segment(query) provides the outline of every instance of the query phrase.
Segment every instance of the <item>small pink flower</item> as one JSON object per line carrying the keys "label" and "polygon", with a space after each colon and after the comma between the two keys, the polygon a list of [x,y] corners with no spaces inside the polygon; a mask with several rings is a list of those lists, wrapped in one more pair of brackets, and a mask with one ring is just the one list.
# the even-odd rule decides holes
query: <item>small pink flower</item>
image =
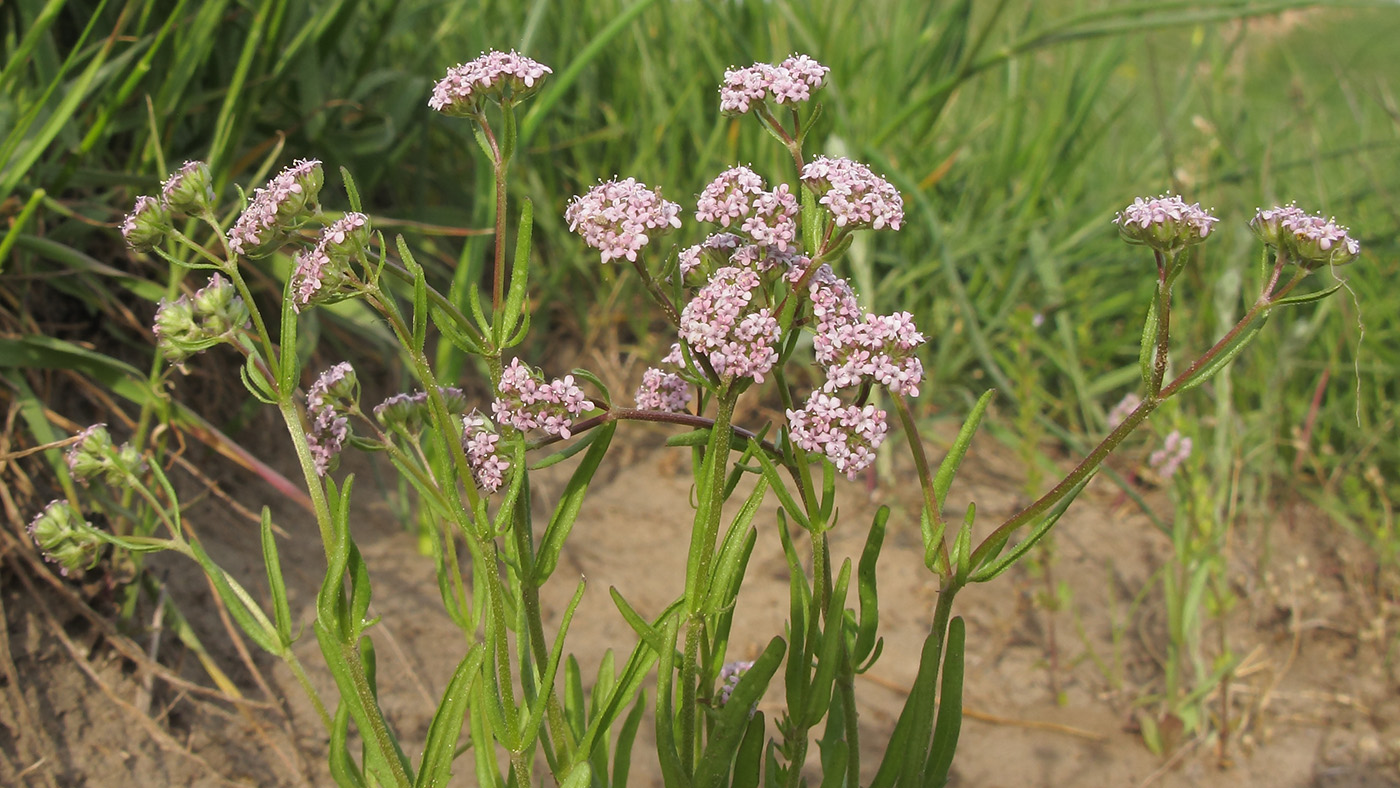
{"label": "small pink flower", "polygon": [[769,100],[778,105],[790,104],[810,100],[812,91],[822,86],[829,69],[806,55],[791,55],[779,65],[756,63],[747,68],[727,70],[720,91],[722,111],[726,114],[746,114],[754,105]]}
{"label": "small pink flower", "polygon": [[887,431],[886,414],[872,405],[861,407],[855,405],[843,406],[838,397],[823,391],[816,391],[810,396],[802,411],[786,410],[792,441],[803,450],[823,453],[839,471],[851,479],[874,461],[876,451],[883,441]]}
{"label": "small pink flower", "polygon": [[729,266],[717,270],[708,284],[701,288],[683,310],[680,320],[680,334],[693,350],[706,355],[715,371],[723,378],[749,377],[760,383],[777,360],[776,343],[779,337],[779,324],[768,308],[759,306],[756,296],[760,293],[761,279],[755,270]]}
{"label": "small pink flower", "polygon": [[739,236],[729,233],[717,233],[709,236],[702,242],[682,250],[679,256],[679,266],[682,277],[688,276],[698,270],[707,263],[712,265],[727,260],[730,254],[739,247],[743,240]]}
{"label": "small pink flower", "polygon": [[564,213],[571,230],[580,234],[587,245],[601,252],[603,262],[624,257],[630,261],[636,261],[638,252],[651,240],[651,235],[658,235],[681,226],[679,204],[663,199],[659,189],[654,190],[631,178],[600,183],[583,196],[575,196]]}
{"label": "small pink flower", "polygon": [[538,90],[546,74],[553,73],[550,68],[515,52],[491,51],[466,64],[460,64],[448,70],[446,76],[435,84],[429,103],[430,108],[450,116],[464,117],[478,115],[484,100],[489,99],[499,102],[505,99],[516,101],[524,99]]}
{"label": "small pink flower", "polygon": [[1193,447],[1192,438],[1182,436],[1179,431],[1175,430],[1166,437],[1162,447],[1152,453],[1149,457],[1149,465],[1164,479],[1170,478],[1177,471],[1181,464],[1190,457]]}
{"label": "small pink flower", "polygon": [[916,328],[909,312],[899,312],[891,315],[865,315],[863,320],[837,323],[826,331],[817,334],[813,341],[816,358],[826,369],[828,390],[856,386],[868,379],[881,384],[893,392],[908,396],[918,396],[923,370],[915,352],[925,339]]}
{"label": "small pink flower", "polygon": [[299,160],[291,166],[283,170],[263,187],[256,190],[249,204],[229,232],[228,241],[230,250],[236,254],[251,255],[280,239],[307,214],[317,209],[319,193],[324,181],[320,160]]}
{"label": "small pink flower", "polygon": [[898,190],[886,180],[876,175],[865,165],[849,159],[819,156],[803,167],[800,179],[820,196],[820,203],[828,208],[837,227],[881,229],[886,226],[899,231],[903,218],[903,202]]}
{"label": "small pink flower", "polygon": [[575,383],[572,375],[545,383],[542,374],[524,365],[516,358],[503,371],[499,386],[499,394],[493,403],[493,414],[498,424],[507,424],[523,432],[534,428],[567,439],[571,437],[572,420],[595,406]]}
{"label": "small pink flower", "polygon": [[479,487],[489,493],[494,493],[503,484],[506,474],[510,468],[510,461],[500,450],[499,443],[500,437],[486,418],[475,410],[463,417],[463,425],[462,444],[475,481]]}
{"label": "small pink flower", "polygon": [[800,210],[796,196],[792,194],[787,184],[781,184],[775,191],[761,193],[754,202],[752,215],[748,216],[742,226],[742,231],[750,237],[757,246],[785,251],[796,243],[797,233],[796,218]]}
{"label": "small pink flower", "polygon": [[703,190],[697,201],[696,219],[703,222],[717,223],[725,227],[747,215],[755,198],[764,193],[765,187],[763,179],[747,166],[736,166],[721,173]]}
{"label": "small pink flower", "polygon": [[1207,238],[1218,219],[1200,207],[1199,203],[1187,204],[1177,195],[1165,194],[1152,199],[1137,198],[1113,219],[1123,239],[1132,244],[1146,245],[1163,253],[1174,253],[1189,245],[1201,242]]}
{"label": "small pink flower", "polygon": [[680,375],[657,368],[649,368],[644,372],[642,381],[635,394],[637,408],[675,412],[687,412],[692,397],[689,385]]}

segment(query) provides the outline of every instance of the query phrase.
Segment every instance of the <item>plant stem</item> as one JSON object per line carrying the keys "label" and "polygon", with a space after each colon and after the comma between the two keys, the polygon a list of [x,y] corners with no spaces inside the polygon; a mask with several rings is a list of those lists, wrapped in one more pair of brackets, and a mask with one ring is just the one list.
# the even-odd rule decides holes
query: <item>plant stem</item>
{"label": "plant stem", "polygon": [[945,527],[941,513],[942,502],[938,500],[937,494],[933,484],[933,477],[913,415],[906,398],[901,393],[890,391],[914,460],[924,499],[924,509],[933,528],[933,533],[939,535],[938,547],[942,565],[949,568],[949,553],[944,535]]}
{"label": "plant stem", "polygon": [[697,764],[698,715],[697,708],[699,653],[706,626],[704,604],[722,509],[729,454],[729,432],[738,392],[727,386],[717,397],[717,412],[705,460],[705,469],[708,473],[704,497],[698,510],[689,553],[686,583],[687,619],[684,659],[681,667],[680,760],[689,774]]}

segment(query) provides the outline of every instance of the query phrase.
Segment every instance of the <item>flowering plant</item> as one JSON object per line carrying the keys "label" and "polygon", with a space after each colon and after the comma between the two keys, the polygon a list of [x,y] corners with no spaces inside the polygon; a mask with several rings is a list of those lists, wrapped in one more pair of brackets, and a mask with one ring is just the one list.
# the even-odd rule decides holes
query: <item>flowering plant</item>
{"label": "flowering plant", "polygon": [[[493,52],[451,70],[433,90],[430,107],[474,124],[496,180],[496,241],[491,294],[469,293],[465,305],[436,291],[401,237],[392,245],[371,228],[349,173],[343,173],[350,210],[332,214],[323,206],[321,162],[300,160],[257,190],[230,229],[214,217],[206,167],[187,163],[166,185],[162,198],[141,197],[121,229],[132,247],[214,273],[203,290],[162,304],[156,319],[157,348],[173,364],[224,342],[245,356],[242,378],[252,395],[278,409],[297,452],[327,562],[313,630],[337,686],[338,703],[325,703],[289,649],[294,638],[272,525],[265,513],[262,536],[272,602],[270,614],[180,527],[180,506],[160,467],[97,428],[78,436],[70,463],[75,475],[129,489],[159,513],[168,535],[115,536],[86,524],[76,503],[51,505],[34,520],[38,545],[70,571],[91,562],[101,541],[135,553],[170,549],[196,560],[253,641],[292,666],[330,735],[330,771],[340,785],[442,785],[454,770],[465,725],[479,783],[530,786],[541,766],[563,786],[606,785],[625,774],[647,678],[655,674],[655,737],[660,768],[667,786],[801,784],[813,728],[824,726],[821,765],[832,784],[860,785],[864,771],[853,678],[881,656],[876,568],[890,511],[874,516],[859,563],[834,560],[827,537],[836,524],[837,472],[852,478],[868,468],[892,432],[887,400],[918,473],[923,563],[940,587],[915,683],[869,784],[946,783],[960,732],[965,628],[951,610],[961,588],[996,579],[1042,540],[1114,448],[1166,400],[1205,382],[1252,341],[1274,308],[1323,298],[1333,290],[1290,295],[1311,270],[1352,260],[1360,250],[1343,227],[1290,207],[1259,212],[1252,226],[1269,247],[1260,295],[1236,327],[1169,380],[1172,286],[1217,219],[1174,195],[1133,202],[1115,219],[1126,241],[1152,248],[1159,276],[1141,342],[1143,394],[1123,410],[1110,434],[1047,493],[973,544],[974,509],[951,521],[942,505],[994,392],[981,396],[942,461],[931,465],[909,400],[927,388],[919,352],[925,341],[909,313],[868,314],[839,270],[856,231],[897,231],[905,220],[899,189],[866,165],[846,158],[806,157],[803,148],[829,70],[805,55],[726,72],[719,105],[725,114],[752,114],[791,154],[795,183],[777,185],[744,165],[721,172],[699,195],[693,216],[716,231],[673,256],[660,249],[663,234],[684,229],[680,204],[632,178],[604,181],[569,203],[564,218],[603,262],[628,261],[676,337],[666,357],[644,373],[634,407],[618,406],[600,380],[581,369],[554,379],[510,353],[527,334],[533,205],[521,206],[514,255],[506,250],[507,179],[515,144],[515,106],[536,92],[551,69],[516,53]],[[620,423],[644,420],[683,428],[670,443],[692,448],[695,502],[685,576],[674,602],[650,621],[615,593],[618,611],[637,636],[620,675],[594,686],[592,698],[560,690],[559,672],[567,632],[585,585],[580,582],[554,633],[546,634],[539,590],[553,577],[593,477]],[[370,576],[354,541],[353,475],[338,475],[340,457],[350,448],[383,453],[418,494],[435,528],[432,551],[443,603],[470,643],[444,692],[419,759],[408,758],[378,702],[374,682]],[[402,346],[420,389],[391,396],[364,413],[355,368],[347,361],[318,372],[304,393],[297,344],[299,322],[309,309],[358,298],[382,316]],[[778,535],[791,573],[791,620],[753,661],[733,661],[727,651],[735,605],[759,531],[757,507],[771,493],[780,504]],[[250,295],[241,260],[299,245],[274,331]],[[431,331],[484,363],[493,397],[488,407],[441,378],[425,349]],[[583,454],[543,532],[531,524],[530,468]],[[783,403],[782,424],[736,425],[738,399],[759,387]],[[212,251],[171,224],[181,212],[213,226],[224,248]],[[781,669],[782,706],[774,725],[758,704]],[[808,572],[786,526],[789,519],[805,532],[812,559]],[[746,479],[743,504],[726,527],[724,505]],[[365,746],[358,762],[347,749],[352,722]],[[458,544],[468,548],[471,583],[458,563]],[[542,459],[529,459],[564,441],[570,444]],[[320,225],[314,242],[296,231]]]}

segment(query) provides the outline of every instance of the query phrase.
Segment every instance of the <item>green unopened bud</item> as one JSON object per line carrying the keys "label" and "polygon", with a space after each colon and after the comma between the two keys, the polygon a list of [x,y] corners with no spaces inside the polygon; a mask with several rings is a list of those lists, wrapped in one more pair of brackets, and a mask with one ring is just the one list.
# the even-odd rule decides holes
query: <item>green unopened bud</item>
{"label": "green unopened bud", "polygon": [[98,534],[67,501],[57,500],[52,502],[33,519],[28,527],[28,531],[46,559],[58,565],[63,575],[88,569],[96,564],[103,542]]}
{"label": "green unopened bud", "polygon": [[224,338],[232,332],[247,325],[250,319],[250,312],[242,298],[238,295],[235,286],[219,274],[215,274],[206,285],[195,293],[192,300],[195,318],[199,321],[201,332],[206,339]]}
{"label": "green unopened bud", "polygon": [[120,229],[128,246],[135,251],[150,251],[163,242],[172,228],[170,213],[168,208],[162,201],[152,197],[143,195],[137,198],[132,212],[124,218]]}
{"label": "green unopened bud", "polygon": [[207,164],[201,161],[188,161],[162,184],[162,194],[171,211],[177,214],[198,215],[212,209],[215,201],[211,175]]}
{"label": "green unopened bud", "polygon": [[1271,248],[1279,248],[1283,243],[1284,233],[1282,226],[1284,221],[1292,218],[1304,216],[1304,212],[1293,203],[1283,206],[1278,206],[1268,209],[1257,209],[1255,216],[1249,221],[1249,227],[1257,238]]}
{"label": "green unopened bud", "polygon": [[355,263],[364,261],[369,241],[369,219],[362,213],[348,212],[341,218],[324,228],[314,247],[295,256],[296,268],[292,276],[293,306],[296,311],[315,305],[335,303],[354,296],[360,292],[353,267]]}
{"label": "green unopened bud", "polygon": [[130,483],[131,477],[145,466],[139,451],[129,444],[123,444],[118,450],[104,424],[95,424],[80,432],[77,441],[70,448],[65,458],[71,473],[75,479],[86,482],[99,476],[110,485],[124,486]]}

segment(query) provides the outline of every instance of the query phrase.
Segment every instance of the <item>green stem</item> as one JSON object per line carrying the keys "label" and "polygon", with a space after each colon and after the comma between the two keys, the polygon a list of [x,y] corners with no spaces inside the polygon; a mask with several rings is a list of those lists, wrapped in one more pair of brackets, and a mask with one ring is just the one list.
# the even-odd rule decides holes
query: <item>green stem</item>
{"label": "green stem", "polygon": [[705,460],[708,473],[705,498],[701,501],[689,553],[686,594],[688,615],[684,659],[681,669],[681,704],[680,759],[688,773],[693,772],[697,761],[696,743],[698,734],[697,685],[700,645],[705,629],[705,612],[703,608],[722,510],[729,452],[729,435],[737,394],[735,389],[726,386],[717,397],[717,412]]}
{"label": "green stem", "polygon": [[398,751],[368,679],[356,643],[342,642],[338,644],[356,694],[368,718],[370,730],[361,732],[364,737],[373,740],[384,761],[389,767],[396,784],[402,788],[409,788],[413,783],[398,755]]}
{"label": "green stem", "polygon": [[329,731],[332,725],[332,720],[319,694],[311,682],[299,660],[290,648],[285,648],[280,656],[292,671],[298,683],[311,701],[324,727]]}
{"label": "green stem", "polygon": [[951,571],[949,552],[946,542],[945,527],[941,512],[942,504],[934,487],[934,478],[924,450],[923,443],[907,399],[901,393],[890,391],[893,400],[915,464],[924,500],[923,505],[932,526],[933,533],[939,535],[938,546],[941,563]]}
{"label": "green stem", "polygon": [[1161,253],[1157,251],[1159,274],[1159,279],[1156,296],[1157,332],[1155,343],[1155,353],[1151,378],[1147,386],[1147,393],[1149,398],[1155,397],[1160,391],[1166,373],[1169,355],[1169,334],[1171,299],[1171,282],[1168,275],[1168,267],[1174,266],[1174,259],[1164,262]]}

